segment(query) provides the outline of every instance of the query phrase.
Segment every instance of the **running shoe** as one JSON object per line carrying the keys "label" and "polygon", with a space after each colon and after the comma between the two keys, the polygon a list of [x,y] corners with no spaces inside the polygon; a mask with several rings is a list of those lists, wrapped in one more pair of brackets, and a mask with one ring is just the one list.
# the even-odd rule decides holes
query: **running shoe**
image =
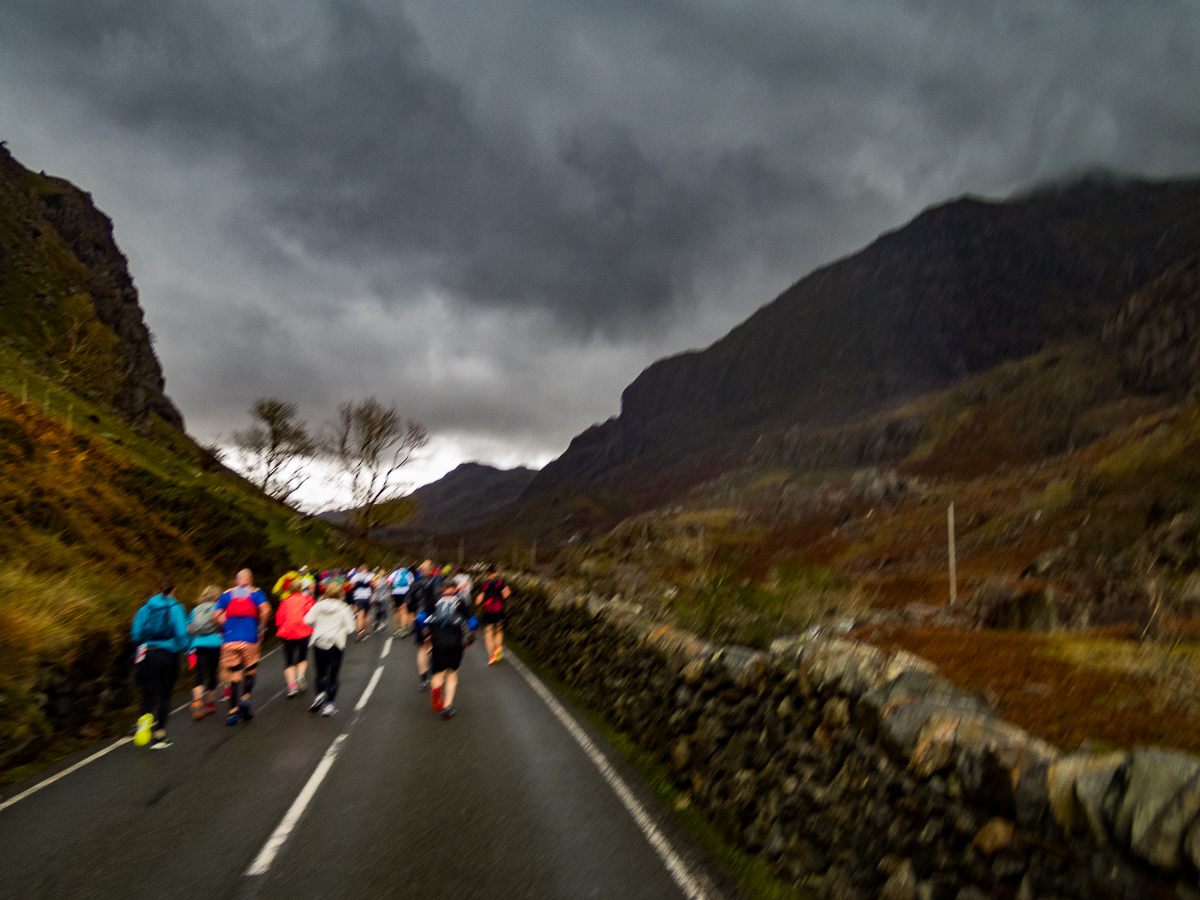
{"label": "running shoe", "polygon": [[441,712],[443,708],[442,697],[442,688],[434,686],[431,691],[431,707],[434,713]]}
{"label": "running shoe", "polygon": [[325,692],[319,692],[310,706],[309,711],[313,713],[318,712],[325,703],[327,696]]}
{"label": "running shoe", "polygon": [[203,719],[206,713],[205,711],[205,707],[202,700],[197,699],[192,701],[191,706],[192,716],[195,721],[199,721]]}
{"label": "running shoe", "polygon": [[495,655],[497,662],[502,661],[504,657],[503,647],[499,647],[496,652]]}
{"label": "running shoe", "polygon": [[286,697],[290,699],[294,698],[299,692],[297,685],[293,682],[288,685]]}
{"label": "running shoe", "polygon": [[149,713],[143,715],[138,719],[135,734],[133,739],[136,746],[145,746],[150,743],[154,717]]}
{"label": "running shoe", "polygon": [[254,716],[248,700],[244,698],[239,701],[237,708],[246,721],[253,720]]}
{"label": "running shoe", "polygon": [[444,720],[448,720],[455,715],[455,710],[453,706],[446,706],[441,712],[441,718]]}
{"label": "running shoe", "polygon": [[229,700],[231,697],[231,688],[229,684],[226,684],[223,689],[221,695],[221,700]]}
{"label": "running shoe", "polygon": [[172,742],[164,736],[153,743],[150,747],[151,750],[163,750],[172,746]]}
{"label": "running shoe", "polygon": [[296,683],[298,691],[302,692],[306,690],[307,686],[306,674],[300,674],[297,679]]}
{"label": "running shoe", "polygon": [[498,653],[494,652],[489,658],[486,665],[492,665],[499,661]]}
{"label": "running shoe", "polygon": [[331,717],[337,714],[338,710],[332,702],[327,702],[321,710],[321,715],[324,717]]}
{"label": "running shoe", "polygon": [[206,715],[213,714],[216,712],[216,702],[210,702],[205,705],[204,711]]}
{"label": "running shoe", "polygon": [[417,688],[420,692],[421,691],[429,690],[431,686],[431,681],[429,677],[422,677],[419,681]]}
{"label": "running shoe", "polygon": [[235,707],[230,712],[226,721],[227,726],[235,726],[241,719],[241,713],[239,708]]}

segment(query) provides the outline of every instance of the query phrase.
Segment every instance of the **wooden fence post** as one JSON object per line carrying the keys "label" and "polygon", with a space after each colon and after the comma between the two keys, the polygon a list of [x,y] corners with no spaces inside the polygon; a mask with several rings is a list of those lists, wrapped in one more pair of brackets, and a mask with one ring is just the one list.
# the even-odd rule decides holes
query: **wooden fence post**
{"label": "wooden fence post", "polygon": [[955,522],[954,503],[951,502],[948,509],[948,547],[949,569],[949,588],[950,604],[955,604],[957,599],[956,547],[955,534]]}

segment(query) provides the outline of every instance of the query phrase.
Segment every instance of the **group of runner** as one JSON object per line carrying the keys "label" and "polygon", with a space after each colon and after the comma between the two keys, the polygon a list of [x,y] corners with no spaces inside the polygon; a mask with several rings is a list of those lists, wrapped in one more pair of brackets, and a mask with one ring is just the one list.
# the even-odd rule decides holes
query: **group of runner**
{"label": "group of runner", "polygon": [[[343,655],[351,634],[360,642],[374,631],[392,627],[394,637],[414,636],[419,690],[431,691],[431,709],[445,720],[455,716],[454,703],[463,651],[473,643],[479,622],[471,607],[479,605],[490,666],[503,660],[504,608],[512,591],[492,567],[473,596],[470,575],[426,561],[411,570],[401,564],[385,574],[362,567],[311,574],[306,568],[282,576],[274,587],[279,599],[275,612],[276,633],[282,644],[288,699],[297,697],[308,689],[308,656],[311,648],[316,675],[310,711],[327,717],[337,714],[336,700]],[[224,683],[223,697],[228,700],[227,724],[233,726],[255,718],[251,703],[263,641],[270,627],[272,606],[265,592],[254,586],[251,570],[237,572],[234,586],[223,592],[215,586],[203,588],[189,616],[175,596],[175,584],[169,579],[161,580],[154,595],[137,611],[131,627],[138,681],[142,689],[142,704],[133,743],[158,750],[172,746],[166,732],[172,690],[178,678],[182,653],[195,673],[191,709],[195,721],[217,712],[217,689]]]}

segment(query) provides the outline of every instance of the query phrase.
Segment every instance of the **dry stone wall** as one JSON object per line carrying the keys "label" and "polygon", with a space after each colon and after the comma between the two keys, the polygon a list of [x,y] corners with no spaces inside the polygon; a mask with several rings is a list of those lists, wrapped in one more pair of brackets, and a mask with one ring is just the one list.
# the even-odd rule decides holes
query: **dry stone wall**
{"label": "dry stone wall", "polygon": [[931,663],[904,651],[888,652],[852,641],[817,638],[776,642],[769,652],[714,646],[682,632],[641,622],[626,612],[577,602],[556,602],[536,583],[517,585],[507,628],[536,658],[666,766],[691,803],[717,826],[730,842],[764,859],[777,876],[830,900],[945,900],[1089,898],[1195,898],[1200,855],[1200,760],[1185,753],[1152,749],[1098,756],[1067,755],[996,717],[986,705],[940,677]]}

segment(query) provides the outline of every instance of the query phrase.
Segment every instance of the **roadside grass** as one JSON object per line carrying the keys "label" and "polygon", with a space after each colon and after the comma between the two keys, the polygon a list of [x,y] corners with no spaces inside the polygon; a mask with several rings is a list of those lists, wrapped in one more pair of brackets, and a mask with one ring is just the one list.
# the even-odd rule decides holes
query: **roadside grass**
{"label": "roadside grass", "polygon": [[579,692],[563,682],[540,662],[522,643],[506,636],[506,649],[515,652],[536,675],[589,721],[638,773],[651,791],[671,813],[674,819],[685,828],[739,886],[748,900],[814,900],[817,895],[781,881],[773,875],[765,862],[730,843],[715,826],[685,801],[686,792],[678,786],[667,768],[651,753],[638,746],[635,738],[612,725],[601,712],[587,704]]}
{"label": "roadside grass", "polygon": [[0,766],[31,760],[39,767],[75,746],[73,739],[97,739],[124,727],[109,713],[97,713],[72,736],[52,733],[64,720],[47,703],[43,683],[89,684],[89,690],[107,689],[110,677],[125,684],[117,669],[128,644],[128,621],[164,574],[175,578],[178,598],[189,608],[204,584],[227,585],[234,571],[248,564],[265,585],[300,561],[320,569],[345,562],[335,529],[267,498],[242,479],[218,465],[188,437],[154,418],[147,429],[136,430],[110,409],[71,394],[55,382],[22,365],[12,348],[0,346]]}

